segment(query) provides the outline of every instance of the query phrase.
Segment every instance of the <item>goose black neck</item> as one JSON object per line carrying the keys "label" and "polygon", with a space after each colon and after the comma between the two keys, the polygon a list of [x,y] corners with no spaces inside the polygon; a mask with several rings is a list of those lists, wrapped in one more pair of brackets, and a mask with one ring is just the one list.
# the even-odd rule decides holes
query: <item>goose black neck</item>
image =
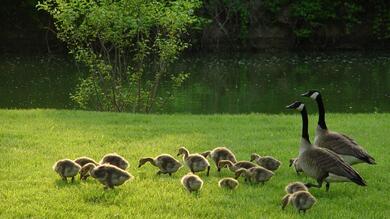
{"label": "goose black neck", "polygon": [[307,112],[306,107],[304,107],[301,112],[302,120],[302,138],[303,138],[309,142],[310,143],[309,135],[308,130],[308,116]]}
{"label": "goose black neck", "polygon": [[317,104],[318,108],[319,116],[318,120],[318,124],[321,128],[326,130],[327,128],[325,120],[325,110],[322,98],[323,97],[319,94],[316,99]]}

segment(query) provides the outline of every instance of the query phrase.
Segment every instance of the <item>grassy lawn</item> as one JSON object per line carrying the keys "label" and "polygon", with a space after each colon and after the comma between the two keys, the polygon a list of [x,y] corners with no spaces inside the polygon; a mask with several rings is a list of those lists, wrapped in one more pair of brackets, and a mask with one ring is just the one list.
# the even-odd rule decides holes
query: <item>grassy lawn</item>
{"label": "grassy lawn", "polygon": [[[51,110],[0,110],[0,201],[0,218],[29,217],[39,218],[66,217],[97,217],[192,218],[206,217],[211,218],[302,218],[290,205],[284,212],[280,207],[280,201],[284,194],[283,188],[288,182],[300,180],[307,182],[306,176],[297,176],[288,165],[289,158],[297,156],[300,139],[301,123],[300,114],[280,115],[212,115],[208,116],[190,115],[141,115]],[[305,214],[306,218],[382,218],[389,217],[390,173],[386,160],[390,159],[389,148],[390,114],[327,114],[328,128],[346,133],[353,137],[369,151],[376,159],[378,164],[374,166],[360,164],[355,167],[367,181],[368,187],[360,187],[354,184],[332,184],[329,193],[314,188],[310,191],[318,200],[317,204]],[[149,164],[137,169],[138,158],[145,156],[154,156],[164,152],[175,156],[180,145],[184,145],[192,152],[199,152],[219,146],[226,145],[234,152],[239,160],[248,160],[252,152],[276,157],[284,163],[271,180],[263,186],[249,186],[240,179],[240,187],[235,191],[226,191],[218,188],[217,183],[222,176],[233,176],[226,168],[219,174],[213,164],[209,178],[200,174],[205,183],[203,189],[198,197],[188,194],[180,184],[180,179],[189,169],[183,168],[171,177],[163,175],[159,177],[154,174],[158,170]],[[56,160],[64,158],[72,159],[84,155],[100,160],[103,155],[110,152],[117,152],[129,160],[130,164],[128,171],[135,176],[135,180],[113,190],[104,191],[103,186],[91,179],[86,182],[63,183],[53,170],[52,166]],[[309,119],[312,140],[317,118],[313,115]]]}

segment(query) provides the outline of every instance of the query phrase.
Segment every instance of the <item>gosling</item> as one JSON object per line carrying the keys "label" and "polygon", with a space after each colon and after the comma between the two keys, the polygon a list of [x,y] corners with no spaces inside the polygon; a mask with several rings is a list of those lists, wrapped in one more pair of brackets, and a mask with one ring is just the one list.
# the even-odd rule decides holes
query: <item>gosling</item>
{"label": "gosling", "polygon": [[190,172],[186,175],[182,177],[181,182],[184,187],[187,191],[191,193],[194,192],[198,193],[201,189],[203,185],[203,180],[198,176]]}
{"label": "gosling", "polygon": [[116,186],[119,186],[130,180],[134,178],[131,174],[126,171],[119,168],[113,165],[107,164],[104,164],[97,166],[90,170],[90,174],[93,178],[97,179],[100,183],[104,185],[104,189],[113,189],[115,185]]}
{"label": "gosling", "polygon": [[235,156],[233,152],[227,148],[225,147],[217,147],[211,151],[207,151],[200,154],[205,157],[210,156],[212,160],[214,160],[215,163],[217,167],[217,171],[220,172],[221,169],[218,166],[219,161],[224,160],[229,160],[234,163],[238,162],[237,161]]}
{"label": "gosling", "polygon": [[298,159],[299,158],[292,158],[288,161],[290,162],[289,167],[293,166],[294,170],[296,171],[297,175],[300,175],[301,171],[302,173],[303,171],[299,164]]}
{"label": "gosling", "polygon": [[53,170],[59,174],[63,180],[67,182],[67,178],[70,177],[71,177],[71,182],[74,182],[74,177],[78,174],[81,167],[80,165],[69,159],[64,159],[56,162],[53,166]]}
{"label": "gosling", "polygon": [[293,183],[289,183],[285,188],[286,193],[291,194],[292,194],[299,191],[308,191],[308,188],[301,182],[291,182]]}
{"label": "gosling", "polygon": [[123,170],[126,170],[128,166],[128,161],[126,159],[119,155],[115,153],[109,153],[111,154],[106,154],[99,163],[102,164],[110,164],[115,166]]}
{"label": "gosling", "polygon": [[253,153],[250,160],[251,162],[254,161],[259,165],[269,170],[274,171],[278,169],[280,167],[281,163],[280,161],[271,156],[263,156],[263,157],[255,153]]}
{"label": "gosling", "polygon": [[154,166],[158,167],[160,169],[157,173],[157,175],[164,174],[169,174],[170,177],[172,175],[170,174],[177,172],[177,170],[181,168],[182,166],[182,164],[170,155],[168,154],[162,154],[154,158],[148,157],[139,159],[139,166],[137,167],[140,167],[146,163],[149,162]]}
{"label": "gosling", "polygon": [[74,162],[75,162],[81,166],[82,167],[89,163],[94,163],[92,164],[98,165],[98,163],[93,159],[85,156],[81,156],[83,157],[80,157],[74,160]]}
{"label": "gosling", "polygon": [[249,169],[247,169],[241,168],[237,170],[235,174],[235,178],[238,179],[242,174],[245,178],[245,181],[249,181],[251,183],[260,183],[264,185],[264,183],[270,180],[274,174],[273,172],[265,168],[259,166],[257,167],[253,167]]}
{"label": "gosling", "polygon": [[254,167],[255,167],[259,166],[251,162],[247,161],[241,161],[234,163],[232,161],[228,160],[220,160],[218,164],[218,168],[225,168],[226,166],[228,167],[230,171],[235,172],[239,169],[242,168],[248,169]]}
{"label": "gosling", "polygon": [[316,198],[313,196],[307,191],[299,191],[292,194],[288,194],[282,198],[282,210],[284,210],[286,206],[290,203],[298,210],[298,214],[299,213],[302,211],[305,215],[306,211],[306,210],[310,209],[316,202]]}
{"label": "gosling", "polygon": [[234,190],[238,187],[239,183],[236,179],[228,177],[229,178],[224,178],[220,180],[219,180],[218,184],[220,188],[231,189],[229,190]]}
{"label": "gosling", "polygon": [[189,154],[189,152],[185,147],[181,147],[178,152],[177,156],[179,156],[183,154],[183,160],[188,167],[191,171],[193,173],[199,172],[203,171],[207,169],[207,176],[209,176],[210,169],[210,165],[206,158],[203,156],[199,154]]}

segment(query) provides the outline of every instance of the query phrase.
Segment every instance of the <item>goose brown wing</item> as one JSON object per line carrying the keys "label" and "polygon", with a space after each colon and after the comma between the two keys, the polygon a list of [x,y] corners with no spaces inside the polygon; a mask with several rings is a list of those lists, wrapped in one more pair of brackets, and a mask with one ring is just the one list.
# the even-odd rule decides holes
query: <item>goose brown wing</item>
{"label": "goose brown wing", "polygon": [[375,162],[374,158],[369,155],[361,146],[356,143],[356,141],[349,137],[345,135],[334,132],[329,132],[329,133],[321,138],[320,142],[318,142],[319,146],[325,148],[329,149],[341,155],[347,155],[355,157],[368,163],[375,163]]}
{"label": "goose brown wing", "polygon": [[347,163],[339,156],[333,152],[329,150],[322,148],[314,148],[316,149],[309,150],[306,156],[311,158],[310,163],[323,172],[335,174],[336,175],[345,177],[356,183],[360,185],[365,185],[364,181],[358,173]]}

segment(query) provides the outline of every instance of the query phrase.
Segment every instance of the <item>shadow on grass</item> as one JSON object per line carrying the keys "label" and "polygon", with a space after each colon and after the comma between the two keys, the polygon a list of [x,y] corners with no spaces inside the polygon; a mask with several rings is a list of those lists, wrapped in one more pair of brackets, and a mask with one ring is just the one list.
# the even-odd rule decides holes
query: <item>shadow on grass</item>
{"label": "shadow on grass", "polygon": [[79,180],[75,180],[74,182],[69,181],[71,180],[65,181],[61,179],[57,179],[55,182],[56,187],[59,188],[63,188],[76,186],[80,186],[80,182]]}
{"label": "shadow on grass", "polygon": [[123,200],[124,199],[123,195],[124,195],[120,188],[110,189],[106,189],[100,188],[97,190],[89,191],[84,193],[83,196],[83,200],[88,203],[93,204],[101,204],[116,205],[120,204]]}

